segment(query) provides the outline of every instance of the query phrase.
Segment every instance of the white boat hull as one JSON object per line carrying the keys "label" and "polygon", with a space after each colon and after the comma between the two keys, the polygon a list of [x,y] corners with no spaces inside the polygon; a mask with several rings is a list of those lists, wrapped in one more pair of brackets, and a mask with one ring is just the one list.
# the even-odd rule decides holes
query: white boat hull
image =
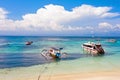
{"label": "white boat hull", "polygon": [[93,47],[89,48],[91,47],[87,47],[83,45],[82,44],[83,51],[94,56],[101,55],[105,54],[104,53],[104,52],[103,48],[95,49]]}

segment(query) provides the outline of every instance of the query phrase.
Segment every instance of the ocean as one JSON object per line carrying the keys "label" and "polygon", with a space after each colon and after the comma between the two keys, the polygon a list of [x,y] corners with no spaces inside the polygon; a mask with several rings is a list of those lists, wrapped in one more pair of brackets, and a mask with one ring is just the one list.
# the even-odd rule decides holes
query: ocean
{"label": "ocean", "polygon": [[[35,37],[29,36],[1,36],[0,39],[0,74],[2,74],[3,70],[11,69],[12,70],[22,68],[32,68],[37,67],[37,70],[33,70],[36,71],[37,71],[41,66],[49,64],[51,65],[51,69],[54,68],[54,73],[62,73],[62,72],[66,73],[73,72],[77,72],[102,71],[115,70],[120,69],[120,62],[119,64],[120,58],[120,37],[76,37],[72,36],[62,37],[63,36],[58,37],[34,36]],[[63,48],[62,52],[65,52],[69,55],[65,57],[65,58],[58,61],[52,61],[52,60],[48,63],[44,58],[40,56],[41,51],[44,49],[51,48],[49,47]],[[100,42],[105,51],[105,55],[101,56],[96,56],[96,57],[86,54],[83,50],[81,46],[84,42],[85,43],[89,41],[94,42]],[[32,41],[34,42],[30,45],[28,45],[24,44],[28,41]],[[117,41],[115,42],[108,42],[109,39],[114,39]],[[53,67],[56,66],[58,67]],[[40,66],[38,67],[36,66]]]}

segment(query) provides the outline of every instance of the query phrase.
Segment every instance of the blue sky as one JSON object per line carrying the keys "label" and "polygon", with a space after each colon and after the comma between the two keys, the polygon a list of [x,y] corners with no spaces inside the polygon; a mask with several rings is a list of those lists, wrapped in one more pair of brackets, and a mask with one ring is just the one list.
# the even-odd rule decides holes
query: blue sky
{"label": "blue sky", "polygon": [[54,35],[52,36],[60,35],[85,36],[89,35],[102,36],[119,36],[120,32],[120,22],[119,24],[120,18],[120,0],[13,0],[15,1],[7,0],[0,0],[0,17],[1,15],[0,22],[0,35]]}
{"label": "blue sky", "polygon": [[114,8],[110,11],[115,12],[120,12],[120,5],[119,7],[120,3],[120,0],[16,0],[12,1],[8,0],[0,0],[0,7],[2,7],[9,11],[10,13],[8,17],[14,19],[21,19],[21,16],[27,13],[31,13],[36,12],[36,10],[42,7],[44,7],[44,5],[51,4],[61,5],[65,7],[65,9],[70,10],[73,8],[82,4],[85,4],[97,6],[109,6]]}

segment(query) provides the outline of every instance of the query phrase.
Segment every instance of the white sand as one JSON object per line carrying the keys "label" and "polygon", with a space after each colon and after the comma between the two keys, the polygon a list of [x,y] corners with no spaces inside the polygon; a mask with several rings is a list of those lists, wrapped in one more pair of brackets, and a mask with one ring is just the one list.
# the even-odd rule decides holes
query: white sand
{"label": "white sand", "polygon": [[[48,76],[48,74],[43,75],[45,74],[40,75],[40,78],[39,75],[40,74],[33,72],[29,73],[25,72],[21,74],[21,72],[16,71],[8,73],[7,72],[2,74],[0,74],[0,80],[116,80],[120,80],[120,70],[116,70],[118,71],[112,71],[98,72],[88,72],[80,73],[82,72],[78,73],[74,73],[62,74],[51,74],[51,72]],[[39,79],[37,78],[39,77]]]}

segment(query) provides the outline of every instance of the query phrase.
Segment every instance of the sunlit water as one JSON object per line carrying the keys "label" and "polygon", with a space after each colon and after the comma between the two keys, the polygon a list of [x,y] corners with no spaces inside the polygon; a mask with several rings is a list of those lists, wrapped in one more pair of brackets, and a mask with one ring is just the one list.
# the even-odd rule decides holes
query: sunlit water
{"label": "sunlit water", "polygon": [[[13,36],[15,37],[0,37],[0,68],[1,72],[4,67],[4,70],[9,69],[9,68],[13,70],[21,67],[30,68],[30,70],[35,72],[41,68],[43,68],[42,66],[50,68],[48,70],[48,72],[54,69],[53,73],[61,73],[76,72],[80,72],[99,71],[104,71],[115,70],[120,69],[120,47],[120,38],[99,38],[101,37],[96,38],[78,37],[19,37]],[[66,55],[66,59],[64,58],[63,60],[55,61],[46,61],[42,59],[41,58],[40,54],[43,49],[49,48],[50,47],[54,47],[61,48],[62,46],[64,52],[68,53],[68,58]],[[102,45],[105,51],[105,55],[103,56],[95,57],[88,55],[85,54],[87,53],[84,53],[82,48],[81,45],[86,42],[88,42],[89,41],[100,42]],[[113,43],[106,41],[109,39],[115,39],[118,41],[114,43]],[[25,45],[25,43],[28,41],[33,41],[33,44],[29,45]],[[74,55],[73,56],[73,57],[70,56]],[[44,63],[46,64],[43,64]],[[35,68],[37,69],[34,69]]]}

